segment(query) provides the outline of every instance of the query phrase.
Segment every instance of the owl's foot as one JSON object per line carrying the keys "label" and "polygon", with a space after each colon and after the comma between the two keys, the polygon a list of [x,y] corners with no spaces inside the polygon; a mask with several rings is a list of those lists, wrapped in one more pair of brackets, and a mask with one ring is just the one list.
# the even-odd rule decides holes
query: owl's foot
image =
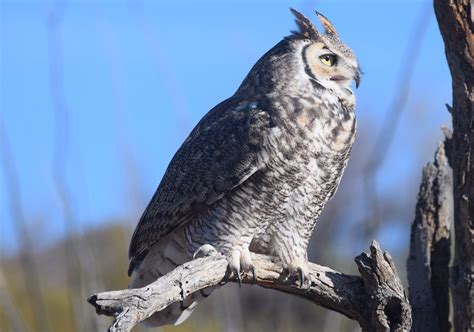
{"label": "owl's foot", "polygon": [[205,244],[201,246],[194,252],[193,257],[193,259],[199,258],[206,257],[218,254],[218,252],[212,245],[208,244]]}
{"label": "owl's foot", "polygon": [[298,260],[300,259],[293,261],[289,263],[288,269],[290,276],[297,276],[300,282],[299,287],[300,288],[304,288],[305,284],[305,280],[307,282],[306,289],[307,290],[311,289],[312,281],[310,274],[306,271],[308,271],[306,262],[303,260]]}
{"label": "owl's foot", "polygon": [[228,260],[229,264],[228,267],[231,273],[231,275],[238,279],[239,285],[240,288],[242,283],[241,274],[242,272],[247,273],[252,273],[252,286],[256,281],[256,271],[254,266],[251,261],[250,253],[248,249],[233,249]]}

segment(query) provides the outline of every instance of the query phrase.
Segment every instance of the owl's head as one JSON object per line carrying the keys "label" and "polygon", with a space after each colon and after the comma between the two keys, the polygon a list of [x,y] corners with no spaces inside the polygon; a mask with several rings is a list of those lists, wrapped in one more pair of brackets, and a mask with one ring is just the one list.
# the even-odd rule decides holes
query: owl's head
{"label": "owl's head", "polygon": [[352,50],[341,41],[332,23],[324,16],[317,11],[316,14],[324,28],[324,34],[320,33],[310,20],[298,11],[291,9],[296,18],[296,22],[300,31],[295,31],[291,37],[293,43],[298,44],[302,44],[301,51],[301,56],[305,66],[305,73],[318,83],[327,88],[342,86],[341,87],[348,88],[354,79],[357,88],[360,84],[361,74],[357,60]]}
{"label": "owl's head", "polygon": [[322,88],[346,95],[350,89],[351,81],[355,81],[357,87],[360,82],[361,75],[357,60],[353,52],[340,39],[334,27],[329,20],[319,13],[316,13],[324,28],[324,33],[320,33],[307,17],[291,8],[300,31],[294,31],[290,36],[286,37],[259,59],[238,89],[237,93],[267,93],[277,91],[289,94],[305,94],[309,89]]}

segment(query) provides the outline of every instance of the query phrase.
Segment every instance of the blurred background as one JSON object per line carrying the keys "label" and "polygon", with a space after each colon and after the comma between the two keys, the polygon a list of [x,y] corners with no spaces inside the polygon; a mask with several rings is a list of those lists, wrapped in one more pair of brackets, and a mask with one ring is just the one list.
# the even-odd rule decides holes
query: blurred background
{"label": "blurred background", "polygon": [[[70,1],[0,0],[0,331],[104,331],[110,319],[96,315],[85,299],[93,292],[124,288],[128,285],[127,268],[127,248],[132,232],[174,153],[200,118],[217,103],[233,94],[251,67],[265,52],[296,27],[288,8],[293,6],[316,21],[313,10],[319,10],[332,21],[344,41],[353,48],[365,73],[357,93],[358,135],[349,165],[336,196],[326,208],[315,229],[310,247],[310,260],[348,273],[357,273],[353,258],[368,248],[371,239],[377,239],[394,257],[404,279],[410,227],[423,165],[432,159],[438,141],[442,138],[440,126],[451,122],[445,104],[451,102],[451,85],[442,42],[435,19],[431,1],[385,1],[318,0],[310,1],[158,0],[154,1],[78,0]],[[203,303],[183,325],[161,329],[165,331],[251,331],[255,330],[288,331],[357,331],[359,326],[341,315],[319,308],[303,300],[263,289],[226,285]]]}

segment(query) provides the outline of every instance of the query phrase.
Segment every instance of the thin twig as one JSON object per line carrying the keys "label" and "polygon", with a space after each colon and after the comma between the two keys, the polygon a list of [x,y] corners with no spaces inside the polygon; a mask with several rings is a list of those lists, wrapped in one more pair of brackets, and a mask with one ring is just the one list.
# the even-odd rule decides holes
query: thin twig
{"label": "thin twig", "polygon": [[26,291],[32,301],[27,301],[29,305],[33,306],[32,310],[35,330],[47,331],[49,326],[45,310],[45,306],[43,292],[40,286],[40,282],[37,263],[33,256],[33,242],[29,232],[26,218],[22,207],[19,180],[8,138],[3,123],[0,118],[0,148],[2,160],[4,176],[10,202],[10,210],[13,217],[13,224],[15,233],[21,248],[20,255],[21,266],[23,271],[23,279]]}
{"label": "thin twig", "polygon": [[[93,255],[90,251],[92,246],[88,245],[79,246],[76,237],[79,233],[77,220],[72,207],[72,197],[67,185],[66,174],[67,155],[69,144],[69,111],[64,92],[64,81],[62,47],[60,32],[60,26],[66,4],[62,1],[57,1],[50,11],[46,21],[47,33],[50,87],[55,123],[55,140],[53,162],[53,177],[55,188],[60,199],[66,233],[70,238],[65,242],[66,248],[68,285],[69,291],[68,296],[71,309],[71,322],[79,331],[97,329],[98,325],[96,319],[91,321],[78,300],[85,292],[84,286],[91,288],[99,286]],[[87,243],[87,238],[81,239]]]}
{"label": "thin twig", "polygon": [[364,189],[367,206],[368,215],[366,225],[366,238],[372,238],[377,228],[380,219],[379,200],[377,189],[378,185],[377,176],[380,168],[384,162],[393,140],[400,121],[401,116],[406,107],[411,89],[411,84],[414,71],[416,67],[420,52],[422,43],[424,39],[432,16],[429,9],[430,2],[421,4],[418,16],[413,27],[410,40],[406,44],[404,55],[401,62],[397,87],[394,91],[394,95],[389,107],[372,151],[369,155],[371,156],[363,171]]}

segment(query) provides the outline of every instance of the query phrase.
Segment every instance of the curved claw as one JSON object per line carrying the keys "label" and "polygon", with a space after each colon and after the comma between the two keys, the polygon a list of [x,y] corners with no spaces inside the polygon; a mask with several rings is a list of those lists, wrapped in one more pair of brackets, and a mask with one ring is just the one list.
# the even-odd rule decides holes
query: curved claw
{"label": "curved claw", "polygon": [[311,275],[309,274],[307,274],[307,280],[308,284],[306,290],[307,291],[311,289],[312,282]]}
{"label": "curved claw", "polygon": [[239,284],[239,288],[241,288],[242,284],[242,281],[241,276],[239,271],[234,271],[235,274]]}
{"label": "curved claw", "polygon": [[256,270],[254,265],[252,263],[249,268],[249,269],[252,274],[252,281],[251,285],[253,286],[256,282],[257,278],[256,277]]}
{"label": "curved claw", "polygon": [[[300,283],[299,288],[302,289],[305,283],[305,274],[302,268],[300,267],[299,267],[295,270],[297,270],[300,281]],[[311,288],[312,282],[311,276],[310,274],[306,274],[307,285],[306,290],[308,290]]]}
{"label": "curved claw", "polygon": [[301,267],[299,267],[295,270],[299,273],[298,274],[300,282],[300,288],[302,288],[304,284],[304,280],[305,278],[303,270]]}

